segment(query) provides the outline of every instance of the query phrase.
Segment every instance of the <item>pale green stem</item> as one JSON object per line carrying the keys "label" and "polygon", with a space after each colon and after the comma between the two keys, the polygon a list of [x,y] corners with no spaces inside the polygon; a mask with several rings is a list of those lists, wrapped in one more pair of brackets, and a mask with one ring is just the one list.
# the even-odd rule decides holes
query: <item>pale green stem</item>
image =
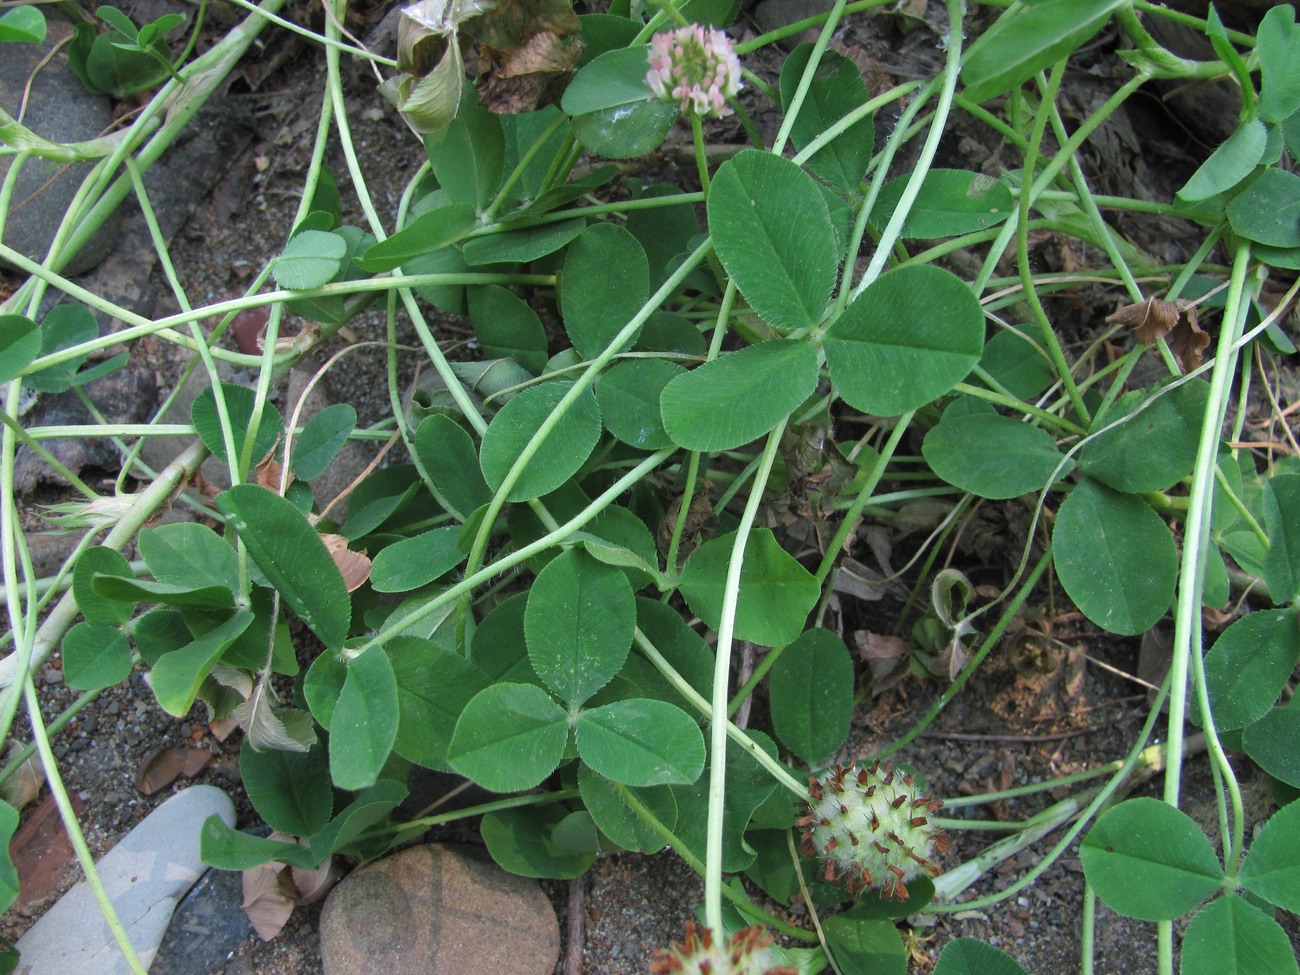
{"label": "pale green stem", "polygon": [[[102,546],[119,552],[192,475],[207,453],[202,443],[195,443],[173,461],[150,486],[140,493],[103,541]],[[32,670],[39,667],[56,647],[79,613],[74,594],[69,591],[61,598],[38,629],[32,642],[29,665]],[[0,715],[12,714],[12,706],[20,688],[14,684],[20,662],[17,651],[0,661],[0,687],[6,688],[0,698]],[[16,579],[9,566],[5,566],[6,592],[16,592]],[[7,726],[0,722],[0,733]],[[6,497],[11,497],[13,492],[6,492]]]}
{"label": "pale green stem", "polygon": [[944,134],[959,77],[962,46],[961,26],[965,10],[965,0],[947,0],[949,22],[952,27],[940,94],[925,142],[898,203],[882,234],[870,263],[852,293],[853,298],[858,297],[882,272],[894,245],[901,236],[904,223],[922,187],[923,182],[931,167],[940,142]]}
{"label": "pale green stem", "polygon": [[[777,134],[771,151],[778,155],[782,154],[804,102],[811,88],[818,67],[835,29],[846,8],[846,0],[836,0],[828,15],[811,52],[799,82],[787,108],[780,128]],[[713,925],[718,930],[719,925]]]}
{"label": "pale green stem", "polygon": [[706,840],[705,909],[706,926],[722,931],[721,911],[723,842],[725,830],[725,788],[727,721],[731,657],[742,570],[749,536],[763,499],[763,492],[771,473],[786,424],[785,418],[769,434],[750,497],[739,523],[730,556],[725,580],[716,648],[712,698],[712,714],[720,718],[711,724],[709,801]]}
{"label": "pale green stem", "polygon": [[[678,692],[709,721],[713,720],[713,711],[711,702],[696,691],[659,651],[643,632],[636,628],[634,632],[634,640],[648,659]],[[731,722],[726,721],[727,735],[765,769],[781,785],[797,797],[806,801],[810,796],[805,785],[792,775],[789,769],[758,746],[746,732]]]}
{"label": "pale green stem", "polygon": [[101,914],[133,975],[147,975],[147,969],[140,960],[102,882],[58,769],[57,761],[50,747],[40,708],[40,703],[29,675],[23,683],[26,703],[35,743],[45,770],[46,782],[60,814],[66,834]]}

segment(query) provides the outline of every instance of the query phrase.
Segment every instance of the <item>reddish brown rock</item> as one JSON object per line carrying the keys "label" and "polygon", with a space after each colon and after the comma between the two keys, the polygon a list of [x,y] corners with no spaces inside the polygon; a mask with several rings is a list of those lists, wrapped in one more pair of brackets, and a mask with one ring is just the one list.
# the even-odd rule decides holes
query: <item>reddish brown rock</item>
{"label": "reddish brown rock", "polygon": [[327,901],[319,924],[324,975],[364,975],[399,972],[405,975],[551,975],[559,954],[559,927],[552,907],[536,882],[507,873],[473,847],[431,844],[411,848],[359,869],[338,885]]}

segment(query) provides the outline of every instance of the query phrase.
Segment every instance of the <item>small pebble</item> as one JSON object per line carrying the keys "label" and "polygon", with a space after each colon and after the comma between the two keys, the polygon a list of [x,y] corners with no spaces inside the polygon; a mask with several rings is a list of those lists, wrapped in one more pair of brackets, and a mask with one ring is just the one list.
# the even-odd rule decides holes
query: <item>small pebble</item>
{"label": "small pebble", "polygon": [[119,714],[120,710],[120,706],[117,701],[112,701],[105,707],[105,713],[110,716],[115,716]]}
{"label": "small pebble", "polygon": [[42,677],[42,682],[47,685],[54,685],[63,683],[64,676],[61,670],[52,668],[45,671]]}

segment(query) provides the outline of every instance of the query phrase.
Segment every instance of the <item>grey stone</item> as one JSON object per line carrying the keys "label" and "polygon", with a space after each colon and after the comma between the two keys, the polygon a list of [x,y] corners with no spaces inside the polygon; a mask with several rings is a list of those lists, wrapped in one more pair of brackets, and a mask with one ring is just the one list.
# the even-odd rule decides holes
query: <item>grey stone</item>
{"label": "grey stone", "polygon": [[[29,156],[18,176],[13,199],[4,227],[3,242],[32,260],[42,262],[72,200],[93,164],[88,162],[54,167],[47,160]],[[100,137],[112,121],[109,98],[88,92],[69,68],[66,46],[35,74],[22,123],[38,135],[55,142],[75,142]],[[72,25],[60,16],[48,14],[48,36],[43,44],[7,44],[0,60],[0,106],[16,117],[28,78],[51,49],[72,34]],[[117,219],[111,215],[94,235],[62,268],[64,275],[77,275],[99,264],[113,247],[118,231]],[[13,157],[0,158],[0,180],[7,174]]]}
{"label": "grey stone", "polygon": [[[232,827],[235,820],[233,801],[222,791],[210,786],[194,786],[171,797],[136,826],[97,864],[97,871],[137,954],[147,968],[154,957],[178,901],[205,869],[199,854],[200,831],[204,820],[215,814]],[[16,944],[21,956],[16,975],[126,975],[130,970],[98,908],[89,886],[84,880],[67,892]]]}
{"label": "grey stone", "polygon": [[253,929],[241,906],[243,898],[242,873],[209,869],[179,904],[150,970],[151,975],[207,975],[220,971],[223,964],[238,951],[240,944],[253,935]]}
{"label": "grey stone", "polygon": [[323,975],[365,975],[400,972],[404,975],[550,975],[559,957],[559,926],[551,905],[536,882],[504,872],[473,847],[431,844],[408,849],[358,870],[339,884],[328,898],[321,917],[320,933]]}

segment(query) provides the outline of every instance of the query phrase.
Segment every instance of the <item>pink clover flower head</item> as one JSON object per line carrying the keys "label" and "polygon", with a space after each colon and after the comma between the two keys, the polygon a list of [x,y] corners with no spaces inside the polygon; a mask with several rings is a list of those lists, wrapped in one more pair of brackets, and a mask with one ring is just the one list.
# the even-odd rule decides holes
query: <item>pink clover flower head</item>
{"label": "pink clover flower head", "polygon": [[650,47],[650,69],[646,77],[647,84],[657,98],[664,101],[677,103],[682,111],[721,118],[732,113],[725,99],[736,95],[741,85],[741,66],[731,42],[723,31],[696,25],[688,25],[672,31],[654,35]]}

